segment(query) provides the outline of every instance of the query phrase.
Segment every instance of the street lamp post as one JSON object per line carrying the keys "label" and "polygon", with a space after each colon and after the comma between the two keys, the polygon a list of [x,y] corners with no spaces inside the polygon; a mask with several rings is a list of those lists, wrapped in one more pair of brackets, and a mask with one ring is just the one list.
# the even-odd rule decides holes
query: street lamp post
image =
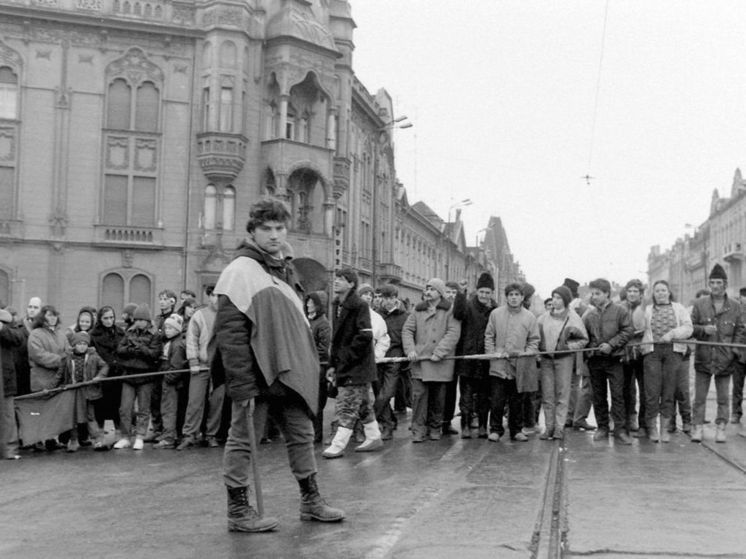
{"label": "street lamp post", "polygon": [[[452,231],[448,231],[446,242],[447,251],[446,258],[446,281],[450,281],[450,267],[452,244]],[[470,199],[467,198],[451,205],[448,210],[446,228],[449,229],[451,222],[451,213],[454,209],[468,206],[473,203]]]}

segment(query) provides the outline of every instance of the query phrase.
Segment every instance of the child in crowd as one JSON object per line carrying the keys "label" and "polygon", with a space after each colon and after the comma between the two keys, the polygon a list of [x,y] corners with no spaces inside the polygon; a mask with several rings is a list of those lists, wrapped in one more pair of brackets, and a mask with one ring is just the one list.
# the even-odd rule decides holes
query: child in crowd
{"label": "child in crowd", "polygon": [[[188,396],[189,371],[167,373],[163,380],[163,389],[161,403],[161,414],[163,422],[163,433],[160,441],[153,446],[158,449],[175,448],[177,436],[177,410],[184,410]],[[173,314],[164,321],[164,342],[161,357],[161,371],[172,371],[188,369],[185,340],[182,332],[183,320],[179,314]]]}
{"label": "child in crowd", "polygon": [[[68,385],[99,380],[107,376],[109,368],[105,361],[99,356],[94,348],[90,346],[90,338],[88,332],[75,332],[71,339],[72,349],[63,360],[59,370],[59,375],[62,385]],[[94,440],[94,449],[99,450],[105,450],[100,430],[95,417],[95,403],[102,398],[102,389],[100,383],[96,383],[79,390],[75,390],[75,399],[74,416],[75,426],[70,432],[70,436],[67,446],[67,452],[76,452],[79,448],[79,433],[84,432],[87,424],[88,436]]]}

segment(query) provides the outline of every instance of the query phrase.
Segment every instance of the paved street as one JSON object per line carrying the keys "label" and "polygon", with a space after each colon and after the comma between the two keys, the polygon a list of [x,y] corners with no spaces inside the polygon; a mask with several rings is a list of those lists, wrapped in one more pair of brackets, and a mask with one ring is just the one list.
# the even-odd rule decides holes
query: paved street
{"label": "paved street", "polygon": [[[345,509],[348,519],[342,524],[305,523],[298,519],[298,489],[288,470],[284,446],[278,442],[261,446],[260,459],[267,513],[281,518],[277,532],[255,535],[227,533],[225,526],[225,494],[220,475],[221,451],[203,448],[179,453],[167,450],[93,452],[28,454],[20,461],[3,463],[0,505],[0,557],[57,558],[215,557],[332,558],[502,558],[544,556],[542,546],[532,547],[553,447],[559,443],[536,440],[525,443],[460,440],[457,436],[417,445],[411,443],[404,427],[380,453],[350,454],[339,460],[319,460],[321,490],[331,504]],[[746,557],[746,488],[744,473],[679,432],[668,445],[636,440],[631,448],[592,441],[591,433],[571,432],[561,455],[567,468],[567,556],[620,557]],[[731,424],[728,444],[710,446],[746,467],[746,438],[739,437]],[[707,437],[712,442],[713,428],[708,426]]]}

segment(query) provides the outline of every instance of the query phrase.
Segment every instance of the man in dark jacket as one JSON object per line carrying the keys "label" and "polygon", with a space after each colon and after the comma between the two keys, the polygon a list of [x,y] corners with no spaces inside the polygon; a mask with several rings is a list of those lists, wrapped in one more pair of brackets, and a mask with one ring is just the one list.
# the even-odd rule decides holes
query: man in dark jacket
{"label": "man in dark jacket", "polygon": [[361,420],[365,434],[365,441],[354,450],[358,452],[372,451],[382,447],[381,435],[373,408],[371,384],[376,377],[376,371],[369,305],[357,295],[358,279],[357,273],[351,269],[341,269],[336,272],[333,287],[335,297],[333,307],[333,329],[330,359],[330,367],[327,372],[327,376],[337,387],[338,392],[336,400],[335,417],[338,427],[330,446],[322,453],[325,458],[337,458],[342,456],[352,434],[356,421]]}
{"label": "man in dark jacket", "polygon": [[624,354],[624,348],[634,331],[628,311],[610,300],[611,286],[608,280],[599,278],[590,282],[592,308],[582,318],[589,336],[588,347],[598,349],[588,358],[588,363],[593,391],[593,406],[598,425],[598,429],[594,435],[593,440],[605,440],[609,434],[609,416],[608,393],[611,392],[611,416],[614,422],[614,436],[619,443],[627,445],[632,442],[625,425],[626,421],[624,397],[624,375],[621,360]]}
{"label": "man in dark jacket", "polygon": [[[728,420],[728,390],[731,376],[740,356],[739,349],[721,346],[710,346],[702,344],[696,346],[695,357],[695,392],[693,414],[693,428],[691,440],[699,443],[702,439],[707,394],[714,375],[717,399],[716,430],[716,442],[726,442],[725,430]],[[745,332],[741,306],[738,302],[728,298],[726,291],[727,285],[727,274],[720,264],[715,264],[709,276],[710,296],[695,299],[692,310],[693,336],[696,340],[724,343],[744,343]]]}
{"label": "man in dark jacket", "polygon": [[223,271],[214,289],[218,297],[218,307],[210,345],[212,374],[216,380],[225,379],[227,393],[232,401],[232,419],[224,454],[224,476],[228,497],[228,527],[229,531],[258,532],[273,530],[279,522],[276,518],[262,516],[248,503],[251,451],[249,422],[254,422],[255,431],[262,434],[268,413],[273,414],[284,435],[291,469],[301,489],[301,520],[338,521],[344,518],[343,511],[328,506],[319,493],[316,478],[317,469],[313,449],[314,432],[312,418],[318,405],[319,362],[292,266],[286,256],[290,248],[285,241],[290,213],[286,205],[276,199],[264,199],[251,206],[247,230],[250,237],[240,245],[236,258]]}
{"label": "man in dark jacket", "polygon": [[0,309],[0,367],[2,371],[2,393],[0,393],[0,450],[4,459],[20,459],[18,452],[18,431],[15,417],[14,398],[17,394],[17,376],[16,369],[20,358],[26,356],[25,347],[27,335],[24,326],[14,324],[12,315],[6,309]]}
{"label": "man in dark jacket", "polygon": [[[460,392],[459,407],[461,415],[461,438],[467,439],[472,437],[487,438],[487,422],[489,410],[489,360],[456,360],[455,372],[459,379]],[[456,348],[456,355],[475,355],[484,354],[486,328],[490,314],[497,306],[494,297],[494,281],[491,275],[486,272],[479,276],[476,287],[476,293],[467,299],[465,284],[455,299],[453,314],[454,318],[461,321],[461,336]],[[471,424],[476,417],[479,428],[472,433]]]}
{"label": "man in dark jacket", "polygon": [[[375,407],[376,416],[381,428],[383,441],[391,439],[397,426],[397,420],[390,405],[390,401],[396,394],[401,370],[409,363],[382,363],[377,366],[378,374],[378,392],[376,396]],[[390,358],[404,357],[402,342],[402,329],[408,315],[398,298],[398,289],[393,285],[383,285],[379,290],[381,297],[381,303],[379,310],[383,315],[390,340],[390,344],[385,357]]]}

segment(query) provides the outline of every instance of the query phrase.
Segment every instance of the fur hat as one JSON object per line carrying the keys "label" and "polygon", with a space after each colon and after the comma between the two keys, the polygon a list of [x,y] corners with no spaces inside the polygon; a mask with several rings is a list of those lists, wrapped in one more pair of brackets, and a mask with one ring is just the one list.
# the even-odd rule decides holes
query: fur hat
{"label": "fur hat", "polygon": [[727,282],[727,275],[724,269],[720,264],[716,263],[713,267],[711,273],[710,271],[709,279],[721,279]]}
{"label": "fur hat", "polygon": [[569,278],[564,278],[563,285],[569,288],[573,296],[574,297],[578,297],[578,289],[580,285],[576,280]]}
{"label": "fur hat", "polygon": [[90,345],[90,337],[88,333],[83,331],[78,331],[80,332],[75,332],[72,336],[71,341],[71,345],[75,346],[79,343],[85,343]]}
{"label": "fur hat", "polygon": [[123,309],[123,314],[127,314],[128,316],[132,317],[134,313],[137,308],[137,305],[133,303],[128,303],[130,304],[125,305]]}
{"label": "fur hat", "polygon": [[181,315],[177,314],[171,314],[164,322],[164,326],[171,326],[179,332],[181,332],[183,327],[183,319]]}
{"label": "fur hat", "polygon": [[565,284],[554,289],[551,293],[552,295],[557,294],[561,297],[566,308],[572,300],[572,293],[570,289]]}
{"label": "fur hat", "polygon": [[9,324],[13,322],[13,317],[11,313],[5,309],[0,309],[0,322],[4,323]]}
{"label": "fur hat", "polygon": [[151,314],[148,304],[143,304],[137,306],[132,315],[133,320],[145,320],[150,322],[152,321]]}
{"label": "fur hat", "polygon": [[477,290],[481,288],[487,288],[493,290],[495,289],[494,278],[487,272],[483,272],[479,277],[477,281],[476,288]]}
{"label": "fur hat", "polygon": [[444,297],[445,291],[446,286],[443,280],[439,278],[433,278],[427,282],[426,287],[428,286],[438,291],[441,297]]}

